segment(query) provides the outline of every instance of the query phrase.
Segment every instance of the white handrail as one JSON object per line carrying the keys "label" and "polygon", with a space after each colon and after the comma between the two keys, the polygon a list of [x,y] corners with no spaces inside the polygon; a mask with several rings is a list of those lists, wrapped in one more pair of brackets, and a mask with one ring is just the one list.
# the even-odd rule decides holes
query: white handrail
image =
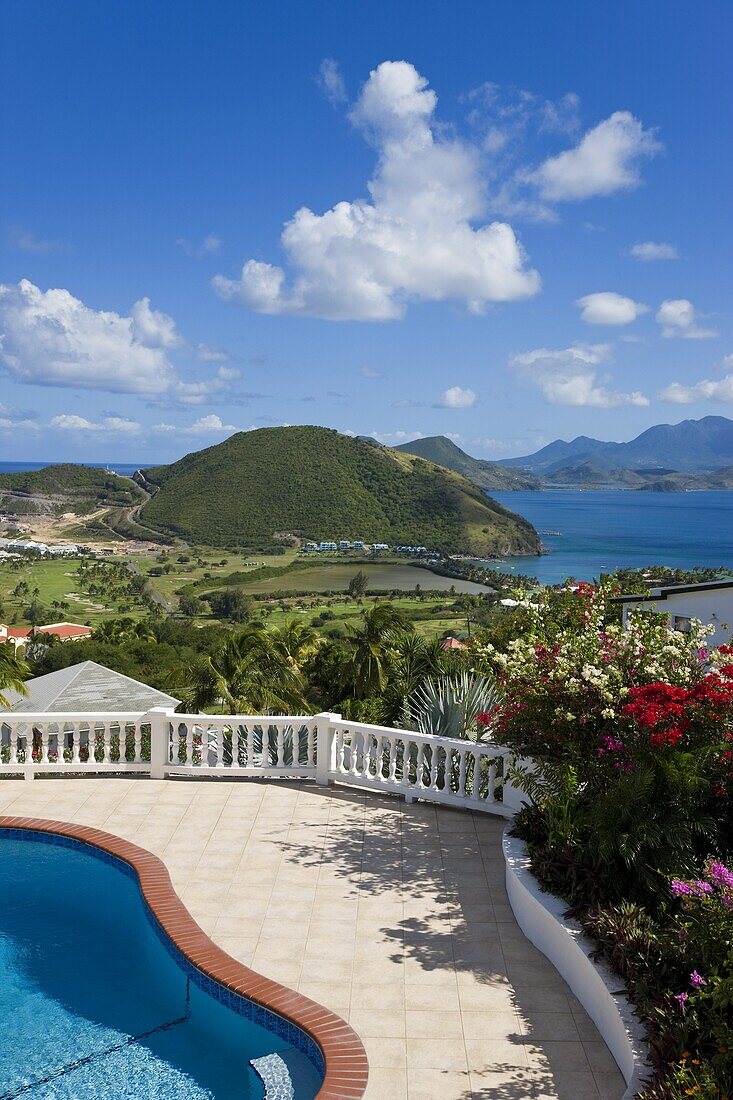
{"label": "white handrail", "polygon": [[507,774],[515,755],[509,748],[489,742],[434,736],[413,731],[349,721],[336,714],[298,715],[235,715],[179,714],[170,708],[158,707],[146,712],[0,713],[0,773],[16,773],[31,779],[37,774],[100,772],[136,772],[160,779],[170,775],[247,776],[309,778],[323,785],[335,783],[400,795],[408,801],[421,800],[511,816],[519,807],[522,792],[512,785]]}

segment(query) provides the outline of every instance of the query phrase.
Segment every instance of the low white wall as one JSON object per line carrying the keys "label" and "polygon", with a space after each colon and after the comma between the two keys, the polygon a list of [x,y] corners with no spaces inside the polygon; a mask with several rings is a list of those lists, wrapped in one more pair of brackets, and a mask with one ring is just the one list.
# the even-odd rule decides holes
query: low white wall
{"label": "low white wall", "polygon": [[506,866],[506,882],[509,900],[517,922],[525,935],[556,967],[595,1024],[617,1063],[627,1085],[623,1100],[631,1100],[643,1087],[643,1080],[649,1073],[641,1023],[633,1014],[631,1002],[620,987],[623,981],[602,962],[594,962],[591,958],[593,945],[577,922],[563,919],[567,904],[552,895],[543,892],[531,871],[526,845],[507,830],[504,834],[503,847]]}

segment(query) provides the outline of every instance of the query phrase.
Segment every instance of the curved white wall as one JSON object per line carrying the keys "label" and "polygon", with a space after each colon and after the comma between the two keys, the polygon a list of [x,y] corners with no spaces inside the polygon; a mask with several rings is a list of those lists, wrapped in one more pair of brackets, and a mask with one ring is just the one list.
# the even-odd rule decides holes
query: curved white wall
{"label": "curved white wall", "polygon": [[649,1073],[641,1024],[633,1014],[631,1003],[620,987],[623,981],[604,964],[591,959],[592,945],[577,922],[564,920],[565,903],[551,894],[543,893],[531,870],[526,846],[522,840],[510,836],[508,830],[504,832],[503,845],[506,868],[506,882],[509,900],[518,924],[526,936],[556,967],[595,1024],[617,1063],[627,1085],[623,1100],[630,1100],[642,1089],[644,1077]]}

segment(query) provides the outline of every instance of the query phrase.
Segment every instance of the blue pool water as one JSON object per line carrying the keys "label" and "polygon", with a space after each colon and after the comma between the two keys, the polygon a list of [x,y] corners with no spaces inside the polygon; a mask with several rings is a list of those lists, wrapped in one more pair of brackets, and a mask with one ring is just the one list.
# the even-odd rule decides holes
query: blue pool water
{"label": "blue pool water", "polygon": [[515,559],[501,567],[534,576],[542,583],[558,583],[570,578],[589,580],[617,568],[641,568],[658,564],[677,568],[733,566],[733,491],[715,491],[660,493],[610,490],[586,491],[551,490],[538,492],[497,492],[490,495],[505,506],[528,519],[539,531],[547,556]]}
{"label": "blue pool water", "polygon": [[136,881],[81,847],[60,846],[35,839],[16,839],[6,834],[0,841],[0,1100],[181,1100],[263,1100],[263,1085],[248,1062],[273,1052],[279,1053],[289,1066],[297,1100],[312,1100],[321,1084],[321,1075],[307,1056],[274,1033],[218,1002],[194,982],[165,947],[146,911]]}

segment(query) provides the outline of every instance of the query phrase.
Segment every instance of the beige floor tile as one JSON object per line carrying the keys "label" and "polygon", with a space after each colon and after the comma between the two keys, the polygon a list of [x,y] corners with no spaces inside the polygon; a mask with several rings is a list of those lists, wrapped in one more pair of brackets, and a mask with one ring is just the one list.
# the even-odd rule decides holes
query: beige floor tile
{"label": "beige floor tile", "polygon": [[549,963],[522,937],[507,901],[501,843],[504,821],[338,788],[268,781],[125,780],[105,779],[8,781],[0,785],[0,806],[5,812],[73,821],[102,828],[142,844],[165,860],[181,898],[209,936],[243,963],[298,990],[348,1019],[367,1046],[371,1064],[367,1100],[521,1100],[545,1096],[558,1100],[618,1100],[624,1092],[623,1080],[590,1020]]}

